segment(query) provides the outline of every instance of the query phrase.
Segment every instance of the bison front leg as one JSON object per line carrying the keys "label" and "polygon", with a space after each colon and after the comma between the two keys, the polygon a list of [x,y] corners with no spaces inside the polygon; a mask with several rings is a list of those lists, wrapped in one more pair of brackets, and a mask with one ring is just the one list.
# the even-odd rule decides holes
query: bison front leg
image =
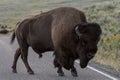
{"label": "bison front leg", "polygon": [[54,66],[58,68],[57,72],[58,74],[58,76],[64,76],[64,71],[63,73],[62,67],[59,63],[56,57],[55,56],[54,62]]}
{"label": "bison front leg", "polygon": [[14,59],[12,67],[13,70],[12,71],[13,73],[17,73],[16,66],[18,59],[21,53],[21,51],[19,47],[16,51],[15,56],[14,54]]}
{"label": "bison front leg", "polygon": [[71,57],[70,62],[71,68],[71,72],[72,76],[77,77],[78,76],[77,73],[76,68],[74,66],[74,61]]}
{"label": "bison front leg", "polygon": [[77,77],[78,76],[77,73],[76,68],[74,66],[71,68],[71,72],[72,76]]}
{"label": "bison front leg", "polygon": [[57,72],[59,76],[64,76],[64,73],[62,69],[62,68],[61,64],[58,68]]}

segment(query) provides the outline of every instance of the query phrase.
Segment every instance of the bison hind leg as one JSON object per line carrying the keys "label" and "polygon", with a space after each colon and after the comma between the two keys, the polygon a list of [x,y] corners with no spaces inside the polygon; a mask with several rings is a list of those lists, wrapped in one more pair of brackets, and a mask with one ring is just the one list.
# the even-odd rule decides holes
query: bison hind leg
{"label": "bison hind leg", "polygon": [[24,64],[27,69],[27,72],[30,74],[34,74],[34,72],[31,68],[28,62],[28,47],[30,47],[26,44],[22,44],[21,49],[21,58]]}
{"label": "bison hind leg", "polygon": [[21,53],[21,51],[19,47],[16,51],[15,56],[14,54],[14,59],[12,67],[12,71],[13,73],[17,73],[16,67],[18,59]]}

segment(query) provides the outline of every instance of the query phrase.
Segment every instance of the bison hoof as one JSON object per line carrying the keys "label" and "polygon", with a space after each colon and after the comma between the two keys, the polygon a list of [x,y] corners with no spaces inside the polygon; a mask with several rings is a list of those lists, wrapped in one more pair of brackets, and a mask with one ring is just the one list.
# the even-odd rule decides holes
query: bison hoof
{"label": "bison hoof", "polygon": [[34,75],[34,72],[32,70],[28,70],[27,72],[32,75]]}
{"label": "bison hoof", "polygon": [[75,70],[71,70],[71,73],[73,77],[77,77],[78,75],[77,76],[77,71]]}
{"label": "bison hoof", "polygon": [[10,67],[12,68],[12,72],[15,73],[17,73],[17,71],[15,67],[14,66]]}
{"label": "bison hoof", "polygon": [[74,72],[71,73],[73,77],[78,77],[77,73],[72,73]]}
{"label": "bison hoof", "polygon": [[12,72],[14,73],[18,73],[16,72],[18,71],[13,69]]}
{"label": "bison hoof", "polygon": [[58,73],[58,76],[65,76],[64,73]]}

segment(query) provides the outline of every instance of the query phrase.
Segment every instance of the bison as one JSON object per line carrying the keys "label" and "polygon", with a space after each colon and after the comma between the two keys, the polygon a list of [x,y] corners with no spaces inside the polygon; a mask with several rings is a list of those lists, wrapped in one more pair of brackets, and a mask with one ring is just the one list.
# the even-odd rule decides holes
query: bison
{"label": "bison", "polygon": [[15,56],[14,54],[14,59],[12,67],[14,73],[16,73],[17,72],[16,67],[17,61],[20,55],[26,67],[29,74],[34,74],[33,70],[30,67],[27,60],[28,54],[28,47],[32,47],[33,50],[41,57],[42,57],[42,53],[48,51],[54,51],[54,53],[55,57],[53,62],[55,67],[59,68],[58,69],[57,72],[59,76],[64,76],[64,72],[62,71],[62,67],[63,67],[68,70],[71,70],[71,74],[74,76],[77,76],[77,72],[75,67],[74,66],[74,61],[77,59],[81,60],[80,61],[80,66],[81,68],[85,68],[90,60],[94,57],[97,51],[97,44],[100,38],[101,33],[101,29],[98,23],[91,23],[87,22],[86,18],[83,12],[77,9],[70,7],[61,7],[48,11],[49,12],[44,12],[31,18],[28,18],[19,23],[15,29],[11,39],[11,42],[12,44],[16,36],[19,46],[19,47],[16,51]]}

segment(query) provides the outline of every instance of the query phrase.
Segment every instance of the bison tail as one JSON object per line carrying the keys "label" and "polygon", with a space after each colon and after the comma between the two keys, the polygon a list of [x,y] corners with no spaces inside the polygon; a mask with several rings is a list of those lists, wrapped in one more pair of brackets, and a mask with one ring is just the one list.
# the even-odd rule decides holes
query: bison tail
{"label": "bison tail", "polygon": [[10,41],[11,45],[14,41],[15,39],[15,31],[14,31],[11,38],[11,43]]}

